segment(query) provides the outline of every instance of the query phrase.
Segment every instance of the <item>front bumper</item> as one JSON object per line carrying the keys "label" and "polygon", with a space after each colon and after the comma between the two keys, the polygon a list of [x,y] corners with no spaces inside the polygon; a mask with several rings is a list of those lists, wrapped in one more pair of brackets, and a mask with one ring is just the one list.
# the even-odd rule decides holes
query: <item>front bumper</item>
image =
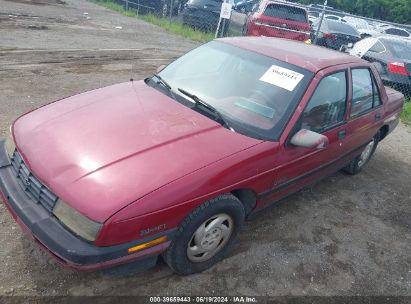
{"label": "front bumper", "polygon": [[[56,217],[39,204],[32,201],[22,188],[21,188],[13,171],[5,148],[5,142],[0,139],[0,193],[7,208],[26,234],[33,238],[36,242],[45,252],[50,254],[65,266],[79,270],[89,271],[117,266],[129,262],[133,262],[134,269],[143,270],[151,267],[155,265],[159,254],[166,250],[175,232],[175,229],[144,239],[114,246],[104,247],[99,247],[85,241],[74,235],[63,226]],[[132,254],[128,254],[128,248],[136,246],[150,241],[166,234],[168,241]]]}

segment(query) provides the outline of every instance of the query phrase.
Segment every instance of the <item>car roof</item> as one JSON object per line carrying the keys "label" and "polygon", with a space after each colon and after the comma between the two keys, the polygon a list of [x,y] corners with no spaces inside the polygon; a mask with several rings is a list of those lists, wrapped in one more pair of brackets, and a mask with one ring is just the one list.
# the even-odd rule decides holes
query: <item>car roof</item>
{"label": "car roof", "polygon": [[357,57],[329,49],[292,40],[269,37],[257,37],[249,36],[247,37],[236,37],[216,39],[219,41],[248,50],[283,61],[287,62],[313,72],[316,72],[327,67],[336,65],[349,63],[368,64],[368,62]]}

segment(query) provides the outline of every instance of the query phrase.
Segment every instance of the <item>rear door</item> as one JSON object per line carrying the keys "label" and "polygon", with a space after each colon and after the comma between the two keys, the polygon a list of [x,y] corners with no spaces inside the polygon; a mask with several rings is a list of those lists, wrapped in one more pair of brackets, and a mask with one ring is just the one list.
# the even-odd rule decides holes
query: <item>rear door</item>
{"label": "rear door", "polygon": [[383,125],[384,109],[382,106],[382,98],[378,89],[376,79],[372,71],[369,67],[352,67],[350,70],[352,82],[352,96],[348,111],[349,115],[347,127],[347,145],[352,149],[358,148],[363,146],[369,142]]}
{"label": "rear door", "polygon": [[255,35],[265,36],[285,38],[295,40],[305,41],[309,38],[310,26],[308,20],[307,13],[303,8],[280,4],[278,3],[268,3],[261,15],[255,21],[255,25],[257,25],[258,33]]}

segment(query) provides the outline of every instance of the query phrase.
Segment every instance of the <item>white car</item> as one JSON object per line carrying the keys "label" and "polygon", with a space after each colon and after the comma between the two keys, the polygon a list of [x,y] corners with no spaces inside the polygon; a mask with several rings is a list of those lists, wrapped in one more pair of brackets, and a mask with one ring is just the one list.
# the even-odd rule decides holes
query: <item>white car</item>
{"label": "white car", "polygon": [[381,34],[381,32],[374,27],[364,19],[359,18],[351,16],[346,16],[342,18],[349,24],[355,27],[359,33],[362,38],[364,38],[372,36],[377,36]]}
{"label": "white car", "polygon": [[329,15],[325,15],[324,18],[332,20],[334,20],[342,22],[348,22],[341,17],[336,15],[331,15],[331,14]]}

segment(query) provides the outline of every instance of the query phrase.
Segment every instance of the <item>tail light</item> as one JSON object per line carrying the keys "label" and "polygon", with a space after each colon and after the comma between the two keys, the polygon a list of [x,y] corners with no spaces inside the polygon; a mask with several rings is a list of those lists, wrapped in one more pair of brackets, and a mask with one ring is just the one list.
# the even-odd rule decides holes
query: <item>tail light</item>
{"label": "tail light", "polygon": [[338,38],[336,36],[328,33],[323,33],[323,38],[335,40]]}
{"label": "tail light", "polygon": [[397,74],[405,76],[408,76],[408,72],[404,63],[400,62],[391,62],[393,63],[389,63],[389,72],[394,73],[392,74]]}

